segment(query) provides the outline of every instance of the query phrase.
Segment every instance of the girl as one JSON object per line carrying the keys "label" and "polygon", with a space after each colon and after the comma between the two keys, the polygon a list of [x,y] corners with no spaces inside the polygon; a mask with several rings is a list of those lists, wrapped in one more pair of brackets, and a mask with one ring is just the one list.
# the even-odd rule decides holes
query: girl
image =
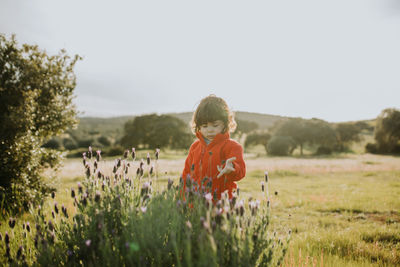
{"label": "girl", "polygon": [[236,125],[233,114],[229,109],[225,101],[221,98],[211,95],[202,99],[193,115],[192,122],[192,130],[198,138],[191,146],[186,160],[182,176],[185,190],[186,182],[190,179],[194,180],[202,191],[211,193],[215,201],[221,198],[221,193],[228,189],[229,198],[232,198],[232,190],[237,188],[235,181],[242,179],[245,175],[246,168],[243,158],[243,149],[239,143],[231,139],[229,132],[234,132]]}

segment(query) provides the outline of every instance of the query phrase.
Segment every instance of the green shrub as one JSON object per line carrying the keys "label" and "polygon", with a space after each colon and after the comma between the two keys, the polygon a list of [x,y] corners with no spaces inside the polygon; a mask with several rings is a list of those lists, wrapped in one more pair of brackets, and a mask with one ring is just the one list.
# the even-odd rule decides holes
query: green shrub
{"label": "green shrub", "polygon": [[60,140],[56,138],[53,138],[51,139],[44,144],[41,146],[45,148],[56,149],[60,149],[62,146]]}
{"label": "green shrub", "polygon": [[69,138],[65,138],[64,140],[63,138],[63,144],[65,149],[70,150],[72,150],[78,148],[78,146],[77,142],[73,139]]}
{"label": "green shrub", "polygon": [[272,155],[276,155],[285,156],[289,154],[292,150],[292,149],[295,145],[293,138],[286,136],[273,136],[269,142],[268,143],[267,148],[268,154]]}
{"label": "green shrub", "polygon": [[[17,212],[42,198],[42,194],[50,190],[41,177],[44,167],[49,164],[54,165],[59,155],[53,151],[42,147],[46,140],[61,133],[71,126],[75,125],[76,109],[72,102],[74,89],[76,84],[73,69],[79,57],[70,58],[63,49],[59,54],[51,56],[34,45],[28,45],[18,46],[14,36],[8,39],[4,35],[0,34],[0,129],[0,157],[1,161],[0,176],[0,207],[2,211]],[[54,143],[49,147],[59,146]]]}

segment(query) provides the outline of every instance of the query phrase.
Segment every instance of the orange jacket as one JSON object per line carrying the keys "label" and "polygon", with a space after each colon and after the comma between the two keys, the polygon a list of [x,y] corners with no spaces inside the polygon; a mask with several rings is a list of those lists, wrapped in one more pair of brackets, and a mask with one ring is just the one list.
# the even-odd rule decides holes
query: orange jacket
{"label": "orange jacket", "polygon": [[[231,139],[229,133],[221,133],[216,135],[212,142],[207,145],[201,133],[196,131],[197,140],[192,144],[185,162],[185,166],[182,175],[184,183],[184,191],[186,184],[186,179],[189,177],[198,183],[200,187],[212,186],[205,190],[212,193],[214,199],[221,199],[221,193],[228,189],[229,198],[232,198],[232,190],[238,187],[235,182],[241,179],[245,176],[246,170],[245,163],[243,159],[243,148],[239,143]],[[232,157],[236,157],[236,160],[232,162],[234,166],[235,171],[217,178],[218,173],[217,166],[225,167],[225,161]]]}

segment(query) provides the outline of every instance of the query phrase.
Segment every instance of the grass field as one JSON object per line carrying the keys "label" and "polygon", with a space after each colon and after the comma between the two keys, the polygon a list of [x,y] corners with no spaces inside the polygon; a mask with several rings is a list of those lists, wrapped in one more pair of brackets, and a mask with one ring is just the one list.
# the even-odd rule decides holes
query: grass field
{"label": "grass field", "polygon": [[[268,186],[272,219],[271,230],[278,233],[292,231],[290,247],[284,266],[396,266],[400,264],[400,157],[347,154],[335,157],[260,157],[253,154],[246,154],[247,176],[238,183],[240,190],[240,197],[247,198],[252,197],[262,200],[266,205],[266,192],[261,192],[261,183],[264,179],[264,172],[268,170],[270,179]],[[68,159],[51,180],[57,189],[56,202],[65,204],[69,210],[74,211],[69,189],[83,179],[84,168],[80,159]],[[167,152],[162,154],[158,165],[160,186],[170,177],[178,181],[184,160],[184,153]],[[112,159],[106,159],[100,165],[106,172],[111,170],[114,163]],[[6,229],[6,222],[0,228],[3,234]],[[29,220],[29,215],[25,215],[25,220]],[[51,177],[52,172],[46,174]],[[50,206],[53,200],[49,199]]]}

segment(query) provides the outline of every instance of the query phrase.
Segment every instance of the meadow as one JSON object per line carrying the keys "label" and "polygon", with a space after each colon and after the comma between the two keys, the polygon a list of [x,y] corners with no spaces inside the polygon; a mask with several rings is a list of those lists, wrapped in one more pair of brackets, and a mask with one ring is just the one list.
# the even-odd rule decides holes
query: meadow
{"label": "meadow", "polygon": [[[283,235],[290,231],[292,235],[289,248],[282,266],[399,266],[400,259],[400,158],[393,156],[382,156],[366,154],[342,154],[334,156],[316,157],[272,157],[248,152],[245,156],[247,168],[247,176],[238,183],[241,198],[247,199],[251,197],[265,202],[267,192],[271,207],[271,222],[268,230]],[[57,190],[55,200],[71,211],[75,209],[69,191],[84,179],[84,169],[81,159],[67,159],[58,171],[49,170],[47,176]],[[166,187],[168,178],[178,182],[185,156],[184,152],[170,151],[162,151],[158,164],[158,187]],[[103,159],[102,165],[104,169],[111,170],[114,163],[114,158]],[[264,183],[264,193],[262,187],[265,170],[269,173],[268,188]],[[138,158],[145,158],[147,150],[138,153]],[[4,233],[8,226],[3,222],[0,232]],[[22,220],[30,220],[30,214],[25,214]],[[49,197],[46,202],[53,202]]]}

